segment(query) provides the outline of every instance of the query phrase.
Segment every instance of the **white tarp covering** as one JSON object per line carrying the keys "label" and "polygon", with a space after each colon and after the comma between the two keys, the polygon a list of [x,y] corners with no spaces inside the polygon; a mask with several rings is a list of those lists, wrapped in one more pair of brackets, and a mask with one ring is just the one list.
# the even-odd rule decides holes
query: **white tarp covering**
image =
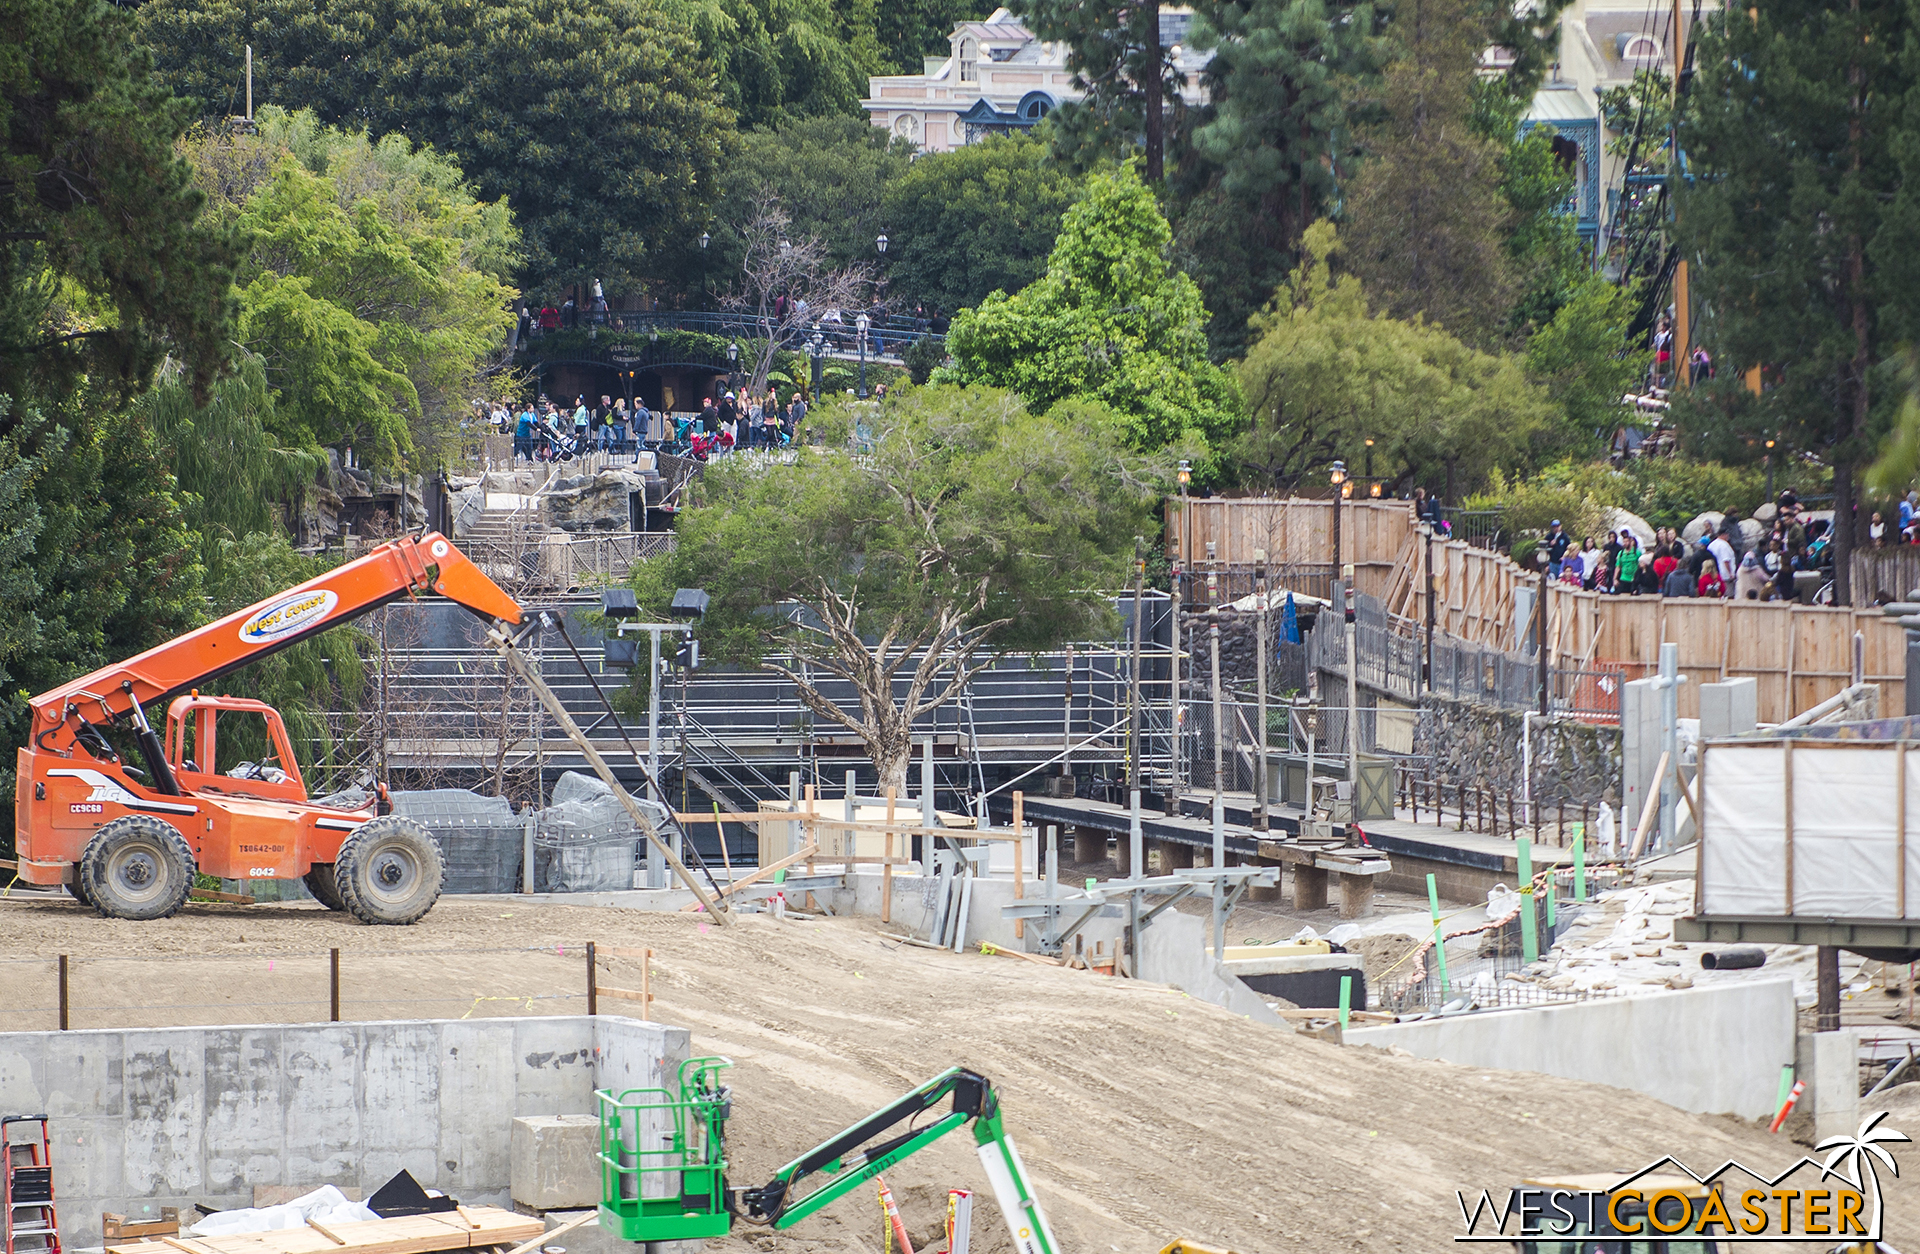
{"label": "white tarp covering", "polygon": [[214,1237],[256,1232],[305,1228],[309,1219],[323,1224],[344,1223],[377,1219],[377,1215],[363,1203],[352,1202],[336,1187],[327,1185],[284,1204],[270,1207],[240,1209],[216,1212],[203,1219],[189,1230],[191,1236]]}
{"label": "white tarp covering", "polygon": [[[1920,754],[1902,753],[1897,742],[1800,740],[1710,744],[1703,753],[1698,795],[1704,812],[1700,853],[1701,903],[1707,915],[1764,916],[1794,915],[1857,919],[1902,918],[1903,881],[1920,889]],[[1904,916],[1920,918],[1920,891],[1905,892]],[[1899,813],[1902,794],[1899,775],[1903,764],[1907,774],[1905,823]],[[1901,866],[1902,832],[1912,832],[1904,875]],[[1786,812],[1791,774],[1791,816]]]}

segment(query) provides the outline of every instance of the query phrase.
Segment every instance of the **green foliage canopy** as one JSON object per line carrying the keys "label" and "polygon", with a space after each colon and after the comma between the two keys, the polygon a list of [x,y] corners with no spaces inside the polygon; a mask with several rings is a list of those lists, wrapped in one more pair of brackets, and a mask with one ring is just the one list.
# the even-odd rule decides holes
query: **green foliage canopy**
{"label": "green foliage canopy", "polygon": [[1179,442],[1216,444],[1225,440],[1237,423],[1238,405],[1231,378],[1207,359],[1206,310],[1192,279],[1169,270],[1167,255],[1171,232],[1151,193],[1128,163],[1089,177],[1085,196],[1067,211],[1044,276],[1012,297],[997,292],[953,321],[946,343],[954,361],[935,380],[1011,388],[1040,410],[1072,397],[1111,408],[1134,449],[1157,450]]}

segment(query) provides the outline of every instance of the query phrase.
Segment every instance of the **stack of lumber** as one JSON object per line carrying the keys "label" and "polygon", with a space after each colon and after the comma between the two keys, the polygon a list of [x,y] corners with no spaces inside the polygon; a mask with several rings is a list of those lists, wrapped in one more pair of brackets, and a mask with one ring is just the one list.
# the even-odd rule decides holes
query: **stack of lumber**
{"label": "stack of lumber", "polygon": [[168,1237],[106,1245],[106,1254],[414,1254],[518,1245],[541,1237],[545,1231],[545,1220],[491,1207],[477,1206],[441,1213],[335,1224],[323,1227],[310,1221],[307,1227],[212,1237]]}

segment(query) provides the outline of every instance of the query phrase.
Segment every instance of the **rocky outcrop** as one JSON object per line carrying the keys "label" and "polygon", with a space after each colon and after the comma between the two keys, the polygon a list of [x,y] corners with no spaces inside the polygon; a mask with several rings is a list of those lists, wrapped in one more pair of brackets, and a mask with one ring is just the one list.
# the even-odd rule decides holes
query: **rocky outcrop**
{"label": "rocky outcrop", "polygon": [[592,475],[580,475],[557,479],[540,498],[541,521],[546,526],[568,532],[591,531],[627,531],[632,529],[631,497],[634,492],[646,490],[647,476],[626,468],[611,468]]}

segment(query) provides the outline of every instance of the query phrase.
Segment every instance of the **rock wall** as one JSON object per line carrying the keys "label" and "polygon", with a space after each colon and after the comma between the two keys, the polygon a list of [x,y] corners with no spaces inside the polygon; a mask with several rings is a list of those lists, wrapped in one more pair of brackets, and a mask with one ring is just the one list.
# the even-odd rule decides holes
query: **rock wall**
{"label": "rock wall", "polygon": [[[1523,790],[1522,714],[1424,695],[1415,728],[1414,754],[1433,758],[1434,779],[1447,786],[1485,787],[1497,793],[1518,795]],[[1542,723],[1536,719],[1532,728],[1534,793],[1542,804],[1620,804],[1621,738],[1619,729],[1563,720]]]}
{"label": "rock wall", "polygon": [[[1255,684],[1257,613],[1222,610],[1219,616],[1222,678],[1225,683],[1250,688]],[[1269,686],[1277,694],[1287,687],[1305,688],[1303,645],[1288,650],[1280,644],[1281,615],[1275,611],[1269,615],[1268,632],[1276,654],[1269,658]],[[1180,625],[1186,648],[1193,660],[1193,675],[1203,681],[1211,678],[1211,622],[1206,612],[1184,614]]]}

